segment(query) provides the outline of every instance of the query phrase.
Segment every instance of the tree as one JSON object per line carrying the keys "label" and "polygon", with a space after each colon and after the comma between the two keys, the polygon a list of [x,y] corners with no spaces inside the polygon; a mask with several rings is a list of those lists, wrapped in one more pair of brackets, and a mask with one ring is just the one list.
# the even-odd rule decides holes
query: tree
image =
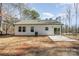
{"label": "tree", "polygon": [[12,30],[14,30],[10,28],[14,28],[14,24],[16,21],[20,21],[18,19],[22,20],[22,14],[23,8],[27,8],[27,5],[26,5],[22,3],[3,3],[2,12],[3,10],[3,28],[5,33],[8,34],[8,33],[10,29]]}
{"label": "tree", "polygon": [[39,13],[37,11],[33,10],[31,10],[31,18],[33,19],[37,19],[39,17]]}
{"label": "tree", "polygon": [[24,9],[23,13],[26,18],[30,18],[31,17],[30,10],[31,9]]}
{"label": "tree", "polygon": [[[3,10],[2,8],[3,14],[3,25],[2,26],[5,33],[7,34],[11,31],[13,31],[14,27],[15,20],[16,16],[17,13],[13,12],[19,10],[13,6],[15,5],[11,4],[3,4]],[[18,22],[18,19],[17,20]]]}
{"label": "tree", "polygon": [[75,19],[76,21],[75,26],[76,34],[77,36],[77,22],[78,18],[77,20],[78,16],[78,3],[74,3],[75,13]]}
{"label": "tree", "polygon": [[29,9],[24,9],[23,13],[25,17],[27,17],[28,19],[32,18],[30,19],[38,19],[40,15],[39,14],[37,11]]}
{"label": "tree", "polygon": [[0,3],[0,34],[2,34],[2,3]]}
{"label": "tree", "polygon": [[29,9],[28,4],[20,3],[11,3],[11,4],[14,8],[18,9],[20,17],[20,19],[24,19],[23,15],[23,11],[26,7],[28,10],[28,7]]}
{"label": "tree", "polygon": [[12,33],[13,30],[15,21],[13,17],[7,14],[5,14],[4,17],[5,20],[3,20],[3,29],[7,35],[8,34],[10,33],[10,29]]}
{"label": "tree", "polygon": [[[69,7],[66,11],[67,15],[66,13],[66,18],[67,18],[69,23],[68,24],[68,31],[70,34],[71,28],[70,30],[71,24],[71,9]],[[66,19],[66,21],[67,21],[67,20]]]}
{"label": "tree", "polygon": [[[34,19],[39,17],[39,14],[35,10],[32,10],[28,8],[27,5],[23,4],[23,3],[5,3],[5,4],[3,3],[3,6],[2,6],[2,12],[3,12],[3,20],[4,22],[3,22],[3,28],[5,33],[6,32],[7,35],[9,31],[11,28],[14,28],[14,25],[13,25],[16,21],[19,21],[18,19],[23,20],[24,17],[23,15],[25,14],[25,16],[27,16],[28,14],[29,18]],[[25,9],[28,9],[24,12],[24,14],[23,14],[23,12]],[[15,18],[17,18],[15,22]],[[29,14],[27,13],[28,10]],[[27,17],[25,17],[26,19]],[[23,17],[23,18],[22,18]]]}

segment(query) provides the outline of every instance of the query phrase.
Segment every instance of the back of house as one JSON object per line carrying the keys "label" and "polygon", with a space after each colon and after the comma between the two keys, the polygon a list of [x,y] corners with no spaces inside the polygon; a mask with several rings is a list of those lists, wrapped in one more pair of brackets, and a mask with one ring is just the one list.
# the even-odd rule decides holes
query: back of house
{"label": "back of house", "polygon": [[15,35],[60,35],[61,33],[62,24],[59,22],[55,20],[22,20],[22,21],[15,23]]}

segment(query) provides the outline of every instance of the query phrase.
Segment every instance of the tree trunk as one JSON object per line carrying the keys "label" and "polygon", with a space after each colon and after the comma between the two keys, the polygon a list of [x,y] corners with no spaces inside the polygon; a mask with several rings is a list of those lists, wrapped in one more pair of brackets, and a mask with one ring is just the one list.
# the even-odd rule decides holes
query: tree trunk
{"label": "tree trunk", "polygon": [[75,10],[75,18],[76,22],[75,25],[76,37],[77,35],[77,22],[78,10],[78,4],[76,4],[78,3],[74,4]]}
{"label": "tree trunk", "polygon": [[1,12],[2,8],[2,3],[0,3],[0,31],[1,33],[0,34],[2,34],[2,10]]}

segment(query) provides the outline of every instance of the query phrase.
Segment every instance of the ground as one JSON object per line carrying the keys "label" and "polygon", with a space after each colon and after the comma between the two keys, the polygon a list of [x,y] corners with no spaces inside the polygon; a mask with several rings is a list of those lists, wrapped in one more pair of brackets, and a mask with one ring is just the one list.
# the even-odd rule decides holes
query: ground
{"label": "ground", "polygon": [[56,41],[79,41],[73,38],[72,39],[68,37],[61,35],[56,35],[54,36],[48,36],[51,40]]}
{"label": "ground", "polygon": [[78,52],[79,48],[79,41],[73,42],[67,42],[63,41],[59,42],[55,41],[57,42],[51,40],[51,38],[50,40],[48,36],[37,36],[39,37],[31,36],[15,36],[7,35],[3,35],[1,36],[0,37],[0,55],[11,55],[9,56],[14,55],[12,56],[18,55],[16,56],[25,55],[33,56],[31,55],[36,56],[52,56],[57,55],[55,56],[63,55],[61,56],[66,55],[75,55],[73,56],[78,55],[79,55],[79,50]]}
{"label": "ground", "polygon": [[68,34],[64,36],[66,36],[70,38],[73,38],[79,40],[79,33],[77,34]]}

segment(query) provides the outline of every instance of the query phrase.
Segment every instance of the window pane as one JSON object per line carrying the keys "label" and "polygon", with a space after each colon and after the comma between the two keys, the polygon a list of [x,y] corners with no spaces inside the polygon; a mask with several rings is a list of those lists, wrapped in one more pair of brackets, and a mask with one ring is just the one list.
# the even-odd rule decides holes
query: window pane
{"label": "window pane", "polygon": [[45,30],[48,30],[48,27],[45,27]]}
{"label": "window pane", "polygon": [[23,27],[23,32],[27,31],[26,30],[26,27]]}
{"label": "window pane", "polygon": [[21,32],[21,27],[19,27],[18,30],[18,32]]}
{"label": "window pane", "polygon": [[34,27],[31,27],[31,32],[34,32]]}

